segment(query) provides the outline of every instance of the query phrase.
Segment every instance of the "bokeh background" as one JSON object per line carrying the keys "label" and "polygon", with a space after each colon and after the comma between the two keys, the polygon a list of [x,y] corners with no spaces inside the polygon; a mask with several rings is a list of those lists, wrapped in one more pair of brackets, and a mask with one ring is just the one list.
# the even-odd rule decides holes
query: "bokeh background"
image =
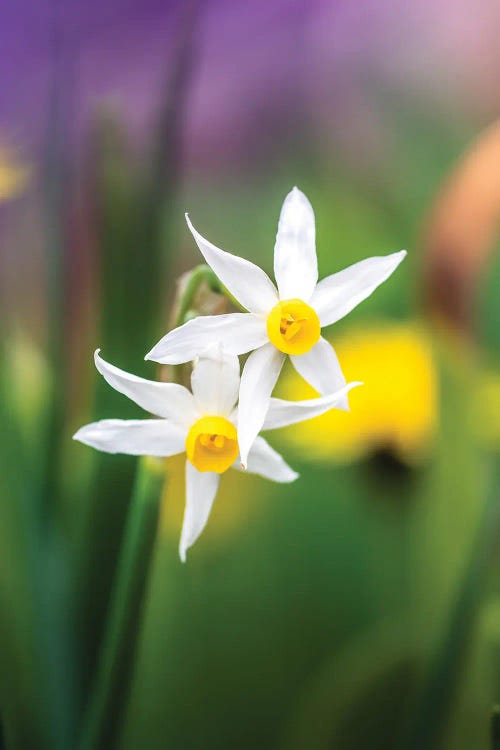
{"label": "bokeh background", "polygon": [[[500,6],[496,0],[329,0],[201,0],[15,1],[0,6],[0,718],[5,748],[219,750],[223,748],[290,750],[435,750],[481,750],[500,746],[493,708],[500,699],[500,482],[498,458],[500,435],[500,267],[497,256],[500,209]],[[160,507],[134,525],[134,458],[100,455],[70,440],[75,429],[94,418],[142,416],[139,410],[96,378],[91,353],[99,346],[106,360],[145,377],[164,376],[142,357],[171,324],[177,278],[201,261],[182,216],[187,209],[204,236],[270,270],[280,202],[295,183],[309,196],[316,212],[319,265],[322,277],[367,256],[408,249],[407,260],[384,286],[329,332],[348,377],[366,383],[351,395],[351,414],[334,413],[270,436],[302,477],[290,487],[242,476],[225,476],[209,525],[183,566],[176,551],[184,502],[181,462],[170,460]],[[291,370],[285,372],[279,391],[289,399],[314,396]],[[148,541],[137,559],[133,540]]]}

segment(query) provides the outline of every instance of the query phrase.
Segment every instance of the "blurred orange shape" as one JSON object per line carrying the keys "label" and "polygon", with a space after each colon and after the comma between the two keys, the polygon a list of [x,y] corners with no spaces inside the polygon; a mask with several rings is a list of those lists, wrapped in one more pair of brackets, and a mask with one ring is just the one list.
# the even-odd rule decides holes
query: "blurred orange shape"
{"label": "blurred orange shape", "polygon": [[463,331],[470,331],[473,319],[474,304],[479,279],[489,257],[495,251],[500,222],[500,119],[485,130],[465,152],[444,182],[432,206],[427,219],[423,236],[425,285],[426,299],[429,309]]}

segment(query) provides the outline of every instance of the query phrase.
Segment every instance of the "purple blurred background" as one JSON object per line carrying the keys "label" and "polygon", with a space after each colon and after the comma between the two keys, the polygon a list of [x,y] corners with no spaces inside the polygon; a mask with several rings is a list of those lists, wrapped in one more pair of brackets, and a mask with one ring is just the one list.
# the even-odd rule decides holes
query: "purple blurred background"
{"label": "purple blurred background", "polygon": [[[256,156],[273,161],[277,138],[283,144],[306,125],[325,148],[342,143],[354,158],[377,159],[388,144],[380,93],[401,95],[426,108],[437,118],[453,114],[478,127],[493,117],[500,105],[498,84],[500,7],[496,0],[452,0],[400,2],[361,0],[357,2],[309,0],[246,3],[225,1],[200,3],[195,19],[196,59],[185,138],[189,162],[193,166],[250,161]],[[63,56],[70,89],[68,95],[78,132],[81,136],[97,106],[108,99],[121,114],[132,132],[139,138],[152,126],[157,101],[168,74],[182,15],[192,3],[147,1],[74,2],[55,4],[46,0],[18,0],[3,5],[0,38],[3,62],[0,68],[0,133],[25,148],[36,146],[44,130],[49,83],[56,50]]]}

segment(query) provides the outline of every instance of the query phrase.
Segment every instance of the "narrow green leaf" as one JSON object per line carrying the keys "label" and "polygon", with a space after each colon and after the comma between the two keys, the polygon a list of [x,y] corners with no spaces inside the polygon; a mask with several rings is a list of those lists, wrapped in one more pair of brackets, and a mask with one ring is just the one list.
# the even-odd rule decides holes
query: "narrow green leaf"
{"label": "narrow green leaf", "polygon": [[[91,183],[96,216],[101,307],[99,342],[105,356],[123,368],[151,378],[151,365],[144,362],[144,355],[164,331],[162,295],[168,282],[172,255],[172,219],[181,173],[181,139],[194,55],[194,17],[199,3],[190,1],[182,7],[178,32],[175,36],[177,47],[171,56],[154,145],[144,169],[134,160],[121,130],[109,117],[101,123],[95,155],[96,173]],[[82,628],[79,636],[82,646],[80,659],[83,691],[87,693],[97,657],[120,543],[123,532],[135,462],[130,456],[101,456],[97,457],[93,491],[89,494],[79,556],[77,590]],[[141,416],[136,406],[128,403],[104,382],[97,382],[95,413],[97,418],[117,416],[131,418]]]}
{"label": "narrow green leaf", "polygon": [[148,588],[148,577],[153,556],[162,490],[165,476],[163,464],[153,459],[146,458],[140,460],[133,498],[131,504],[124,537],[96,678],[85,719],[81,746],[81,750],[110,750],[116,745],[129,692],[139,638],[143,612]]}

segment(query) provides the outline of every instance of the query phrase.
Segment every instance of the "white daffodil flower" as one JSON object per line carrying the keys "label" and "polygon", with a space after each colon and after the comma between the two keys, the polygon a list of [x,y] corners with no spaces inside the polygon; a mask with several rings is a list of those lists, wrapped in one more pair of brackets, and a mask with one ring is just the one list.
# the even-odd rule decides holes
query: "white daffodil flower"
{"label": "white daffodil flower", "polygon": [[[369,258],[325,278],[318,283],[318,273],[315,243],[315,220],[312,206],[304,194],[295,187],[286,197],[281,211],[274,251],[274,271],[278,289],[263,270],[249,261],[223,251],[202,237],[192,225],[186,214],[187,222],[202,254],[220,280],[241,305],[250,312],[199,317],[170,332],[147,354],[146,358],[165,364],[179,364],[193,359],[199,351],[211,343],[220,342],[228,353],[240,355],[252,351],[245,364],[241,380],[239,407],[241,419],[238,436],[242,460],[245,465],[253,441],[264,423],[271,395],[287,354],[290,358],[297,372],[321,394],[332,393],[343,387],[346,382],[333,347],[321,336],[321,328],[334,323],[346,315],[389,277],[406,255],[406,250],[386,256]],[[346,396],[338,407],[349,410]]]}
{"label": "white daffodil flower", "polygon": [[[179,549],[181,560],[185,561],[186,551],[197,539],[206,525],[222,474],[230,468],[241,469],[237,433],[238,415],[236,405],[240,384],[239,360],[236,355],[225,353],[220,346],[207,349],[197,360],[191,376],[192,393],[180,384],[150,381],[128,373],[104,361],[96,350],[95,363],[98,370],[112,387],[158,418],[138,420],[107,419],[84,426],[74,434],[74,439],[104,452],[167,457],[186,452],[186,505]],[[271,399],[270,408],[261,428],[268,430],[292,424],[322,414],[335,406],[356,383],[351,383],[336,393],[323,398],[299,402]],[[248,471],[278,482],[287,483],[293,481],[299,476],[260,435],[254,441],[248,456]]]}

